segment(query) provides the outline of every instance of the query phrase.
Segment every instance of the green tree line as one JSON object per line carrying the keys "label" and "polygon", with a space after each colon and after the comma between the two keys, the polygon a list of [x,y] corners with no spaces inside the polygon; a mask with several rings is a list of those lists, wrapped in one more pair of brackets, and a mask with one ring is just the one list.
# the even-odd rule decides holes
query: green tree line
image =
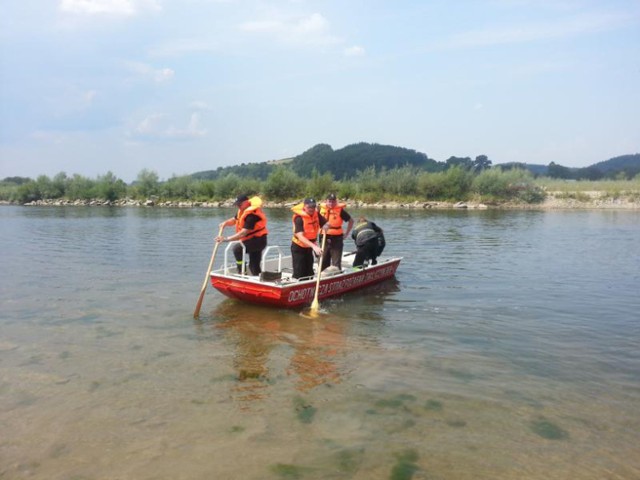
{"label": "green tree line", "polygon": [[124,199],[170,201],[223,201],[242,193],[261,193],[267,200],[282,201],[298,199],[304,196],[321,197],[332,190],[342,198],[367,202],[384,201],[463,201],[467,200],[536,202],[544,199],[543,191],[534,180],[539,177],[569,180],[631,179],[640,175],[640,154],[621,156],[584,168],[567,168],[552,162],[548,166],[513,163],[494,166],[486,155],[479,155],[474,158],[452,156],[442,163],[431,159],[425,154],[401,147],[364,143],[358,143],[336,150],[326,144],[319,144],[291,159],[225,167],[184,176],[176,176],[161,182],[156,172],[146,169],[141,171],[134,182],[127,184],[111,172],[92,178],[60,172],[52,178],[42,175],[34,180],[22,177],[9,177],[0,182],[0,201],[23,203],[46,199],[118,201]]}
{"label": "green tree line", "polygon": [[76,174],[69,176],[62,171],[52,178],[42,174],[34,180],[20,177],[7,178],[0,182],[0,200],[24,204],[42,199],[89,200],[115,201],[126,199],[144,200],[151,198],[160,201],[225,201],[241,193],[260,194],[267,200],[274,201],[294,200],[309,196],[321,199],[329,192],[335,192],[340,198],[367,202],[386,201],[457,201],[475,199],[486,201],[515,200],[525,202],[536,202],[544,199],[544,193],[535,183],[533,175],[528,171],[520,169],[503,170],[497,167],[480,170],[471,170],[458,165],[436,172],[428,172],[416,167],[407,165],[392,169],[383,168],[378,171],[373,165],[357,172],[352,178],[336,180],[332,173],[313,170],[309,176],[302,176],[286,165],[279,165],[263,180],[253,177],[242,177],[232,172],[214,180],[206,180],[189,176],[176,176],[161,182],[156,172],[145,169],[139,173],[135,182],[127,184],[110,172],[92,179]]}

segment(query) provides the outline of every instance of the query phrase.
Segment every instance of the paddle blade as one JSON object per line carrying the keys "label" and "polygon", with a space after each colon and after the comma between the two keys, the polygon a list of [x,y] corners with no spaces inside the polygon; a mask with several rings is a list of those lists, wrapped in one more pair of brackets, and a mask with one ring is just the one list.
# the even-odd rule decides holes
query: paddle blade
{"label": "paddle blade", "polygon": [[[321,275],[322,255],[319,255],[318,259],[317,272],[317,276],[315,290],[314,298],[311,305],[308,317],[315,318],[319,316],[319,290]],[[325,247],[326,237],[326,233],[323,233],[322,246],[323,251]]]}
{"label": "paddle blade", "polygon": [[196,306],[193,314],[193,318],[196,319],[199,317],[199,314],[204,297],[204,296],[204,295],[206,288],[202,290]]}
{"label": "paddle blade", "polygon": [[319,302],[317,298],[315,298],[312,303],[310,307],[310,310],[313,312],[317,313],[319,310]]}
{"label": "paddle blade", "polygon": [[[218,249],[219,243],[215,242],[212,253],[205,277],[202,285],[201,290],[197,304],[194,311],[193,317],[196,319],[199,317],[199,314],[204,297],[208,283],[210,280],[210,275],[214,262],[215,257]],[[219,229],[218,236],[221,236],[224,228],[223,224]]]}
{"label": "paddle blade", "polygon": [[300,316],[310,319],[315,319],[319,317],[320,317],[320,311],[318,307],[318,309],[308,308],[310,309],[305,309],[300,312]]}

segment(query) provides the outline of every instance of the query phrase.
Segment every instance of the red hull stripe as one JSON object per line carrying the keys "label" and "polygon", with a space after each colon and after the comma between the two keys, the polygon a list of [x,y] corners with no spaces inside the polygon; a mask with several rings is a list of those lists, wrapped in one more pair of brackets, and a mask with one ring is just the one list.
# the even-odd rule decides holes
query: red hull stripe
{"label": "red hull stripe", "polygon": [[[309,304],[313,299],[315,292],[315,280],[279,285],[246,281],[239,277],[225,276],[211,273],[211,285],[227,296],[247,302],[289,308]],[[321,279],[319,289],[319,300],[325,299],[374,284],[394,276],[400,262],[400,258],[389,262],[349,273]]]}

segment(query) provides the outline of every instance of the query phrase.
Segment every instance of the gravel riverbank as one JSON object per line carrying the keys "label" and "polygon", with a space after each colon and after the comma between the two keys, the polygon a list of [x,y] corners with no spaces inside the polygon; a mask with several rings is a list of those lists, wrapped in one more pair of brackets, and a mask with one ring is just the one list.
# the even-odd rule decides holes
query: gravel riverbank
{"label": "gravel riverbank", "polygon": [[[408,209],[520,209],[545,210],[568,209],[604,209],[627,210],[640,210],[640,194],[636,192],[624,193],[613,195],[607,192],[592,191],[582,192],[547,192],[545,199],[539,203],[495,202],[462,201],[458,202],[448,202],[417,200],[404,202],[396,201],[374,202],[364,202],[356,200],[346,200],[348,208]],[[139,200],[127,199],[114,201],[92,200],[58,200],[39,200],[25,204],[25,206],[105,206],[128,207],[211,208],[233,207],[233,200],[205,202],[187,201],[177,201]],[[277,202],[265,201],[264,206],[268,208],[289,208],[297,202]],[[0,202],[3,205],[10,205],[10,202]]]}

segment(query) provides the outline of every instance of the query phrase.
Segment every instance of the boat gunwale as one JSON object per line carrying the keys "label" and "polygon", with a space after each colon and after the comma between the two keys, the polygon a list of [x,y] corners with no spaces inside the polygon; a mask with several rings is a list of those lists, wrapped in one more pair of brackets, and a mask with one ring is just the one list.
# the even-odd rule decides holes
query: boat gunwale
{"label": "boat gunwale", "polygon": [[[235,273],[224,274],[225,266],[210,272],[211,279],[215,278],[220,279],[233,280],[233,281],[270,287],[278,290],[310,284],[315,284],[317,280],[317,275],[315,274],[304,279],[295,279],[291,277],[285,281],[277,280],[273,281],[265,280],[261,280],[259,276]],[[395,263],[399,263],[404,257],[385,257],[374,265],[366,265],[361,268],[351,267],[340,271],[328,276],[321,276],[320,282],[322,283],[331,280],[350,277],[358,274],[363,271],[378,269],[388,264]]]}
{"label": "boat gunwale", "polygon": [[[298,280],[291,277],[291,268],[287,266],[281,270],[287,270],[287,277],[285,281],[279,280],[274,281],[266,280],[261,280],[260,276],[253,276],[236,273],[229,273],[231,269],[228,264],[210,273],[210,281],[212,286],[225,296],[248,303],[273,306],[283,308],[296,308],[310,303],[314,295],[318,283],[319,299],[326,299],[364,288],[394,277],[398,267],[403,257],[396,256],[392,257],[379,257],[379,261],[374,265],[369,264],[362,267],[349,267],[333,274],[321,277],[319,283],[316,275],[308,277],[304,280]],[[284,258],[288,261],[292,257],[288,256]],[[343,261],[348,254],[344,254]]]}

